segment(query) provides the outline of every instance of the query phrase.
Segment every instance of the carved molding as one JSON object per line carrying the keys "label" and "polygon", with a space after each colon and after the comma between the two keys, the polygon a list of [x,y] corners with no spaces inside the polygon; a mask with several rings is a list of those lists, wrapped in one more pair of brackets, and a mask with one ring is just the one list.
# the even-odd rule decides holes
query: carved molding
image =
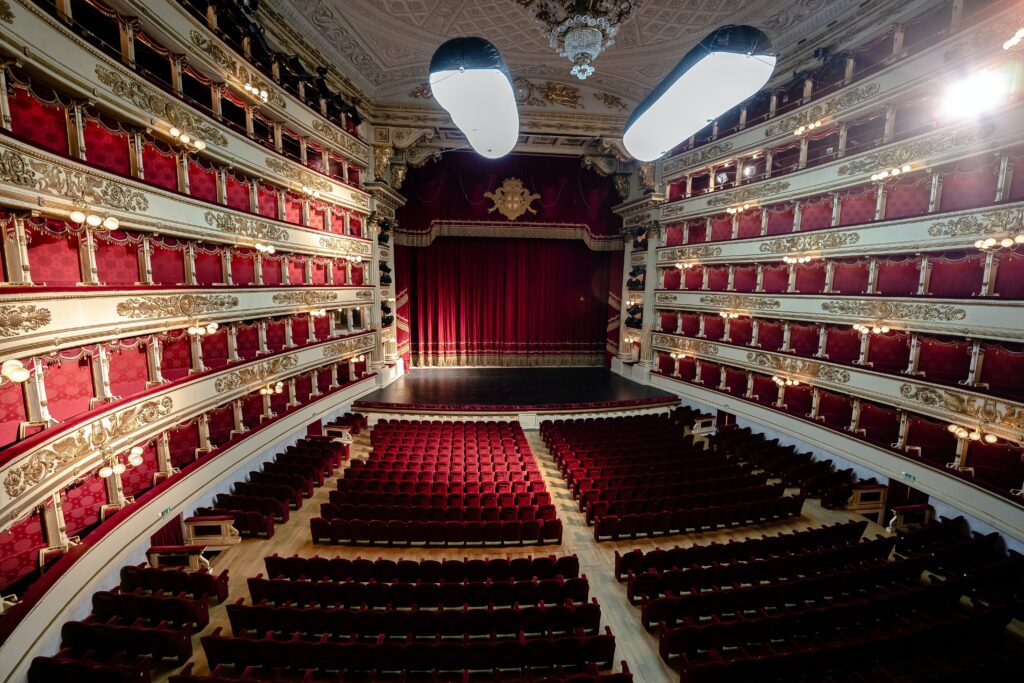
{"label": "carved molding", "polygon": [[263,79],[260,75],[249,69],[237,60],[226,50],[193,29],[190,33],[190,39],[193,46],[200,52],[206,55],[225,70],[229,75],[243,83],[248,83],[259,89],[267,90],[269,102],[282,109],[286,109],[286,99],[274,88],[273,84]]}
{"label": "carved molding", "polygon": [[344,237],[322,236],[318,239],[321,247],[338,251],[346,254],[363,256],[368,257],[372,256],[372,245],[369,241]]}
{"label": "carved molding", "polygon": [[905,383],[900,386],[900,397],[926,407],[965,416],[980,424],[993,425],[1016,432],[1015,439],[1020,440],[1020,433],[1024,428],[1024,409],[1020,406],[994,398],[972,395],[910,383]]}
{"label": "carved molding", "polygon": [[1024,209],[1017,208],[985,212],[979,215],[971,214],[948,220],[934,223],[928,230],[928,234],[934,237],[942,237],[975,236],[1006,232],[1024,228]]}
{"label": "carved molding", "polygon": [[239,302],[238,297],[227,295],[206,295],[182,294],[163,296],[147,296],[128,299],[118,303],[116,308],[118,315],[132,319],[145,319],[171,317],[193,317],[205,314],[228,311],[238,306]]}
{"label": "carved molding", "polygon": [[338,293],[331,291],[303,290],[305,291],[286,292],[278,293],[273,295],[272,299],[275,304],[283,304],[311,306],[317,304],[336,302],[338,299]]}
{"label": "carved molding", "polygon": [[57,164],[23,155],[11,150],[5,150],[0,156],[0,180],[82,203],[95,204],[126,211],[139,212],[149,210],[149,201],[142,192],[133,190],[125,185],[91,176],[82,171],[72,170]]}
{"label": "carved molding", "polygon": [[116,72],[101,65],[96,65],[95,69],[98,79],[112,91],[115,96],[128,100],[141,109],[166,121],[176,127],[181,128],[197,138],[224,147],[228,146],[228,139],[219,129],[217,125],[210,123],[191,111],[187,106],[177,103],[168,96],[138,82],[129,79]]}
{"label": "carved molding", "polygon": [[373,300],[373,290],[369,289],[363,290],[356,290],[356,299],[361,300]]}
{"label": "carved molding", "polygon": [[659,252],[659,260],[666,261],[677,261],[719,257],[722,253],[722,247],[709,245],[698,245],[700,246],[681,247]]}
{"label": "carved molding", "polygon": [[779,299],[757,296],[752,296],[720,294],[702,295],[699,300],[702,305],[727,309],[766,310],[778,309],[781,305]]}
{"label": "carved molding", "polygon": [[722,141],[701,148],[684,156],[668,160],[664,165],[664,173],[666,176],[701,164],[710,160],[729,153],[734,148],[734,143],[729,141]]}
{"label": "carved molding", "polygon": [[297,366],[299,360],[293,355],[287,355],[235,371],[216,379],[214,388],[217,393],[223,393],[237,389],[244,386],[255,386],[266,382]]}
{"label": "carved molding", "polygon": [[707,201],[707,206],[712,207],[734,205],[755,200],[759,200],[769,196],[789,189],[790,185],[789,181],[774,181],[747,187],[742,189],[725,192],[714,196]]}
{"label": "carved molding", "polygon": [[951,322],[966,319],[966,310],[951,305],[937,304],[912,304],[883,301],[860,301],[834,300],[821,303],[822,310],[833,315],[891,321],[908,320],[931,322]]}
{"label": "carved molding", "polygon": [[816,251],[851,246],[857,244],[860,239],[859,233],[855,231],[833,232],[828,233],[795,235],[776,239],[766,240],[760,243],[759,248],[760,252],[770,254],[783,254],[806,251]]}
{"label": "carved molding", "polygon": [[289,179],[300,183],[304,186],[323,192],[329,193],[333,191],[333,185],[329,182],[318,175],[300,168],[290,162],[274,157],[266,157],[266,164],[269,169],[280,174]]}
{"label": "carved molding", "polygon": [[530,192],[518,178],[512,177],[505,179],[500,187],[493,192],[485,192],[483,196],[493,201],[493,206],[488,209],[488,214],[497,211],[511,222],[527,213],[536,214],[536,209],[532,208],[532,203],[541,198],[540,194]]}
{"label": "carved molding", "polygon": [[347,133],[326,121],[317,118],[313,120],[312,125],[313,130],[321,135],[331,143],[340,149],[352,155],[365,163],[369,160],[369,146]]}
{"label": "carved molding", "polygon": [[937,134],[927,138],[898,145],[872,153],[839,166],[837,173],[841,176],[872,172],[882,169],[896,167],[913,162],[920,162],[938,154],[959,148],[973,145],[991,136],[995,131],[995,125],[985,125],[973,128]]}
{"label": "carved molding", "polygon": [[7,338],[30,332],[47,325],[51,322],[51,313],[48,309],[32,305],[6,305],[0,307],[0,338]]}
{"label": "carved molding", "polygon": [[9,3],[7,0],[0,0],[0,21],[10,24],[14,22],[14,16]]}
{"label": "carved molding", "polygon": [[375,340],[372,336],[362,336],[338,341],[327,345],[323,347],[323,358],[332,358],[371,349],[375,346]]}
{"label": "carved molding", "polygon": [[652,338],[652,342],[654,346],[663,347],[679,352],[709,356],[719,356],[719,346],[710,342],[704,341],[700,341],[686,338],[656,333]]}
{"label": "carved molding", "polygon": [[237,217],[229,214],[225,214],[212,211],[207,211],[204,216],[206,223],[220,231],[260,240],[272,240],[280,242],[289,242],[289,230],[264,221],[246,217]]}
{"label": "carved molding", "polygon": [[14,498],[58,471],[101,450],[115,440],[129,436],[137,430],[171,413],[173,406],[172,398],[164,397],[135,405],[78,429],[28,457],[25,462],[13,468],[5,475],[3,483],[7,497]]}
{"label": "carved molding", "polygon": [[769,370],[803,378],[818,379],[828,382],[839,384],[847,384],[850,380],[852,375],[846,370],[830,365],[799,358],[789,358],[777,355],[760,352],[748,352],[746,356],[747,360],[754,365]]}
{"label": "carved molding", "polygon": [[796,114],[782,118],[775,124],[765,129],[765,137],[771,137],[778,134],[789,133],[797,128],[834,115],[840,112],[875,96],[880,92],[881,88],[878,83],[872,83],[849,89],[834,97],[819,102]]}

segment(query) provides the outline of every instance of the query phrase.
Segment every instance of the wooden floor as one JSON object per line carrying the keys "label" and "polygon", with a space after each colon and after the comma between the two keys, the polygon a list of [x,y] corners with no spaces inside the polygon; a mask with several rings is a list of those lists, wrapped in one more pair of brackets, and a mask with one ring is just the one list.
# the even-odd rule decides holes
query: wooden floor
{"label": "wooden floor", "polygon": [[[639,620],[639,608],[628,604],[624,585],[614,579],[614,550],[649,549],[746,538],[852,519],[852,514],[822,509],[815,499],[805,503],[802,517],[784,522],[709,533],[615,542],[597,543],[544,445],[537,431],[528,431],[527,436],[565,528],[562,546],[528,546],[521,548],[464,548],[446,549],[358,547],[312,544],[308,519],[318,515],[320,503],[328,501],[328,491],[335,488],[335,479],[330,480],[297,512],[293,512],[287,524],[277,526],[274,538],[267,540],[246,540],[218,556],[214,563],[215,571],[229,570],[231,603],[244,596],[249,603],[246,578],[265,572],[263,558],[269,554],[335,557],[402,558],[411,559],[515,556],[547,554],[576,554],[589,581],[591,596],[597,598],[601,607],[603,625],[609,625],[616,638],[616,662],[626,661],[637,683],[677,683],[680,674],[658,656],[657,637],[646,632]],[[219,605],[210,609],[211,624],[202,633],[208,633],[218,626],[231,633],[225,608]],[[194,674],[208,674],[207,663],[197,634],[195,638]],[[365,432],[356,438],[352,452],[354,458],[364,459],[369,452],[369,434]],[[885,532],[880,526],[870,524],[867,535]],[[154,681],[165,681],[168,674],[176,670],[161,671]]]}

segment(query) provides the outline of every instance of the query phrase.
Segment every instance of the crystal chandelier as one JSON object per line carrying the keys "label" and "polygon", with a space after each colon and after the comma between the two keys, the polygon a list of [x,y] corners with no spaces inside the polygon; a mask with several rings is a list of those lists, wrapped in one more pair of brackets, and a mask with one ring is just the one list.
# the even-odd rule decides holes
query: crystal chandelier
{"label": "crystal chandelier", "polygon": [[550,46],[561,56],[568,58],[574,64],[570,72],[582,81],[594,73],[593,62],[601,52],[614,44],[614,37],[618,31],[618,24],[627,19],[641,4],[641,0],[515,0],[522,6],[533,10],[536,17],[549,32]]}

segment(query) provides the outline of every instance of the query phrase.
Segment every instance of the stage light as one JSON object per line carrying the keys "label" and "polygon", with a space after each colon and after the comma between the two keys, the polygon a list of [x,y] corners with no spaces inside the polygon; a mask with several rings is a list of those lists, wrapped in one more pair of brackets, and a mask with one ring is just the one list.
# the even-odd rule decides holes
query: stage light
{"label": "stage light", "polygon": [[435,52],[430,62],[429,79],[432,94],[437,101],[451,116],[454,123],[467,138],[475,151],[486,158],[495,159],[508,154],[515,147],[519,132],[519,115],[508,69],[498,49],[487,40],[477,37],[461,37],[444,42]]}
{"label": "stage light", "polygon": [[729,180],[729,175],[725,172],[718,172],[715,177],[716,182],[718,185],[722,185],[726,184]]}
{"label": "stage light", "polygon": [[753,166],[748,165],[744,167],[743,171],[743,175],[745,178],[749,178],[753,176],[757,169]]}
{"label": "stage light", "polygon": [[761,31],[751,26],[731,25],[715,30],[689,51],[669,74],[635,110],[626,125],[623,142],[628,152],[641,161],[653,161],[688,138],[724,112],[756,93],[769,79],[775,67],[776,57],[771,53],[770,39]]}
{"label": "stage light", "polygon": [[1010,79],[1003,74],[992,70],[983,70],[950,85],[946,90],[942,103],[941,113],[946,118],[971,118],[1001,106],[1007,100],[1010,90]]}

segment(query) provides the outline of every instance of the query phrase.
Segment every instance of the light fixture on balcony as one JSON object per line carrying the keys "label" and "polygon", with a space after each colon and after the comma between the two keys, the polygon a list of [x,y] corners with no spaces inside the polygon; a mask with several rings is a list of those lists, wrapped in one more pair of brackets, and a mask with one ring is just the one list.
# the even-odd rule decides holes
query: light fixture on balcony
{"label": "light fixture on balcony", "polygon": [[268,396],[282,393],[284,389],[284,385],[283,381],[279,381],[261,388],[259,391],[260,394]]}
{"label": "light fixture on balcony", "polygon": [[893,167],[889,169],[884,169],[872,175],[870,179],[875,182],[884,180],[891,177],[896,177],[904,173],[910,172],[913,168],[911,164],[907,163],[899,167]]}
{"label": "light fixture on balcony", "polygon": [[243,86],[245,91],[252,96],[261,100],[265,103],[269,101],[269,92],[265,89],[259,88],[247,82]]}
{"label": "light fixture on balcony", "polygon": [[757,204],[755,203],[746,202],[741,205],[734,207],[730,207],[725,210],[729,215],[741,213],[753,207],[756,208]]}
{"label": "light fixture on balcony", "polygon": [[301,188],[302,193],[310,197],[315,199],[320,197],[320,191],[314,188],[307,186],[303,185]]}
{"label": "light fixture on balcony", "polygon": [[1002,46],[1004,50],[1009,50],[1014,48],[1024,41],[1024,27],[1017,30],[1011,38],[1004,42]]}
{"label": "light fixture on balcony", "polygon": [[805,125],[801,125],[792,132],[796,136],[800,136],[807,132],[809,132],[820,127],[822,124],[822,120],[817,120],[813,122]]}
{"label": "light fixture on balcony", "polygon": [[680,261],[675,264],[675,267],[680,270],[688,270],[700,265],[700,261]]}
{"label": "light fixture on balcony", "polygon": [[361,263],[363,259],[359,256],[351,255],[345,255],[340,257],[342,259],[354,263]]}
{"label": "light fixture on balcony", "polygon": [[111,455],[107,457],[106,464],[100,467],[97,473],[100,477],[105,479],[115,474],[120,475],[124,473],[128,467],[139,467],[143,462],[143,455],[144,449],[140,446],[134,446],[129,452],[128,459],[128,466],[123,463],[118,455]]}
{"label": "light fixture on balcony", "polygon": [[955,424],[949,424],[946,429],[959,439],[967,440],[976,442],[983,441],[988,444],[994,444],[998,442],[998,437],[993,434],[985,432],[980,428],[970,428]]}
{"label": "light fixture on balcony", "polygon": [[719,314],[721,318],[728,319],[735,319],[741,316],[739,313],[730,311],[720,311]]}
{"label": "light fixture on balcony", "polygon": [[272,245],[267,245],[258,242],[255,244],[255,248],[258,252],[272,255],[272,254],[276,253],[276,248]]}
{"label": "light fixture on balcony", "polygon": [[785,377],[777,375],[773,375],[771,379],[778,386],[799,386],[800,382],[798,380]]}
{"label": "light fixture on balcony", "polygon": [[674,360],[680,360],[685,359],[689,356],[682,352],[671,352],[670,357]]}
{"label": "light fixture on balcony", "polygon": [[991,236],[984,239],[977,240],[974,244],[975,248],[987,252],[993,252],[1003,249],[1013,248],[1020,245],[1024,244],[1024,211],[1017,211],[1013,221],[1013,224],[1008,231],[998,236]]}
{"label": "light fixture on balcony", "polygon": [[321,308],[317,309],[309,310],[309,315],[314,318],[326,317],[327,313],[326,309]]}
{"label": "light fixture on balcony", "polygon": [[192,336],[200,337],[213,334],[219,329],[219,324],[215,322],[211,322],[204,325],[198,322],[196,322],[187,328],[187,333]]}
{"label": "light fixture on balcony", "polygon": [[852,327],[855,331],[863,335],[870,334],[887,334],[891,328],[880,321],[869,325],[858,323],[853,324]]}
{"label": "light fixture on balcony", "polygon": [[70,212],[69,217],[70,221],[80,226],[84,224],[90,228],[102,228],[106,230],[116,230],[119,226],[119,220],[111,216],[101,216],[97,214],[76,209]]}
{"label": "light fixture on balcony", "polygon": [[790,256],[788,255],[783,257],[783,263],[794,265],[807,263],[813,260],[818,257],[810,255]]}
{"label": "light fixture on balcony", "polygon": [[18,359],[11,359],[4,361],[0,369],[0,385],[8,382],[17,384],[25,382],[30,378],[32,371],[28,368]]}
{"label": "light fixture on balcony", "polygon": [[172,127],[167,131],[170,136],[186,146],[190,146],[199,151],[206,149],[206,143],[203,141],[195,138],[184,132],[180,129],[176,127]]}

